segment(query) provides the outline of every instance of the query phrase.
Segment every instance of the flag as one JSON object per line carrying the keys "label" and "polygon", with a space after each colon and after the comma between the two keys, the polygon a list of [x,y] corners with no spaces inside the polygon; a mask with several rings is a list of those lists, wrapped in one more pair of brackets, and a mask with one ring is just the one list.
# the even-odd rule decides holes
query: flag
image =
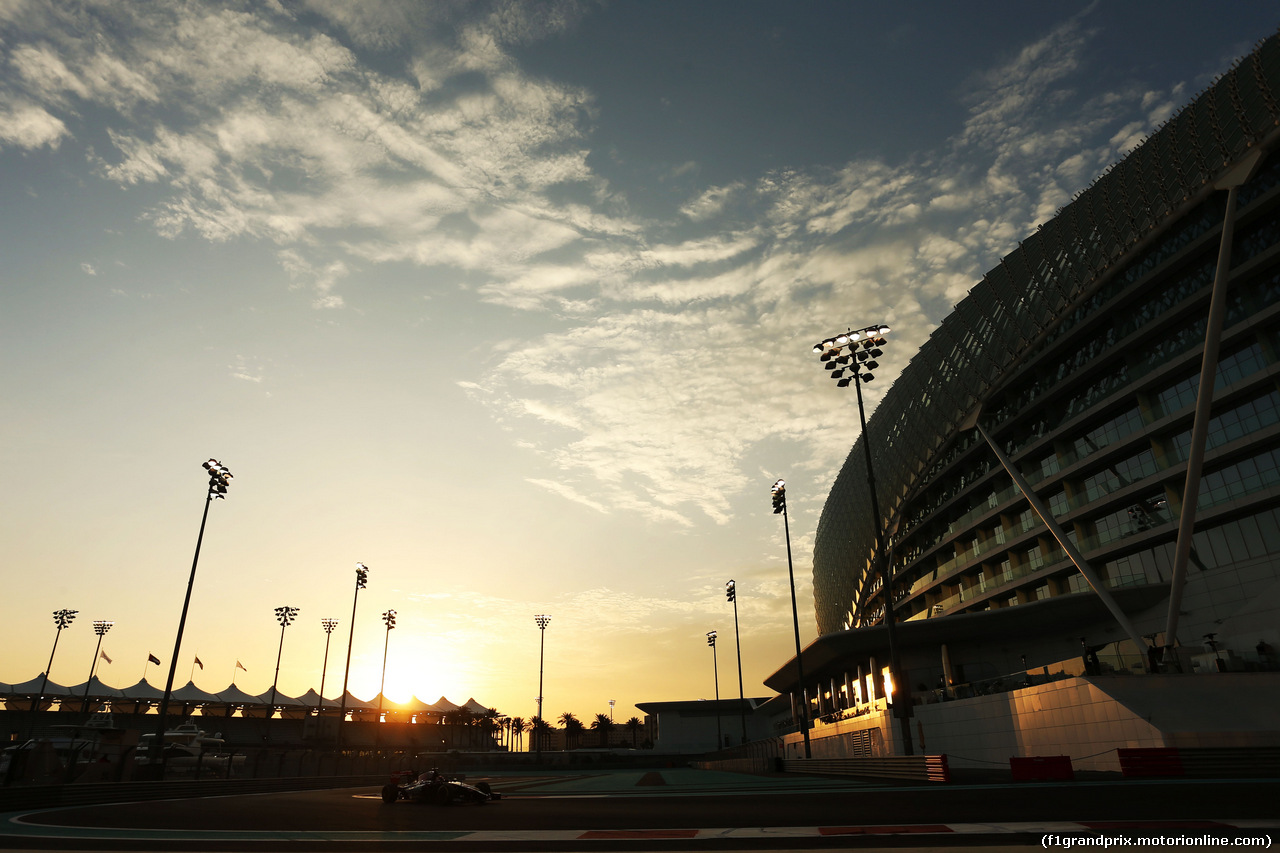
{"label": "flag", "polygon": [[111,659],[104,651],[100,651],[100,658],[104,660],[109,664],[113,663]]}
{"label": "flag", "polygon": [[241,662],[237,660],[236,664],[236,668],[243,670],[247,672],[247,668],[243,666]]}
{"label": "flag", "polygon": [[197,655],[195,658],[195,665],[199,667],[203,672],[204,666],[200,660]]}
{"label": "flag", "polygon": [[148,663],[153,663],[157,665],[161,665],[161,661],[153,654],[149,653],[148,658]]}

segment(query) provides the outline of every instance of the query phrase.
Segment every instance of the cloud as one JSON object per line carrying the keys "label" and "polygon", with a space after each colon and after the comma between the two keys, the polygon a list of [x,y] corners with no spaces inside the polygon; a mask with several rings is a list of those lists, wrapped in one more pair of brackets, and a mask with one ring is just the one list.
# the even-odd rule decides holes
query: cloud
{"label": "cloud", "polygon": [[[343,246],[353,255],[380,262],[397,260],[456,266],[504,278],[512,267],[578,239],[584,231],[625,232],[631,228],[580,206],[553,205],[544,192],[568,184],[601,185],[586,166],[580,123],[591,107],[586,92],[523,75],[504,49],[570,26],[578,14],[574,5],[467,4],[436,12],[417,4],[315,5],[362,44],[389,45],[406,22],[449,18],[457,40],[433,27],[412,36],[414,75],[435,81],[431,87],[418,87],[413,79],[370,71],[331,33],[302,28],[283,9],[242,11],[156,2],[143,12],[136,7],[94,7],[76,21],[48,11],[41,35],[22,29],[5,32],[8,64],[16,70],[17,90],[0,91],[0,110],[7,116],[0,140],[27,148],[55,144],[78,132],[80,115],[87,110],[115,109],[108,146],[93,154],[104,177],[122,184],[156,184],[168,192],[148,217],[168,237],[191,231],[216,242],[242,237],[270,240],[297,253],[343,233]],[[449,216],[465,216],[476,228],[466,241],[441,235],[437,228]],[[316,305],[341,305],[342,296],[328,291]],[[86,27],[100,34],[92,41],[78,37]]]}
{"label": "cloud", "polygon": [[[87,7],[76,20],[57,5],[0,11],[0,46],[7,72],[0,87],[0,143],[27,149],[88,141],[84,114],[111,112],[109,135],[92,139],[92,162],[109,182],[148,186],[148,220],[161,235],[269,241],[289,278],[317,310],[344,307],[343,284],[384,264],[404,263],[459,272],[478,301],[555,318],[554,329],[502,348],[482,381],[460,383],[469,397],[506,422],[536,425],[518,440],[564,476],[530,481],[598,512],[630,512],[664,525],[729,524],[738,495],[759,484],[751,457],[764,449],[821,478],[847,454],[853,430],[831,427],[831,399],[807,350],[813,341],[851,324],[885,320],[897,330],[880,375],[892,376],[974,282],[1175,103],[1181,94],[1125,84],[1087,99],[1073,89],[1091,34],[1074,18],[967,84],[968,117],[953,137],[927,149],[804,169],[780,169],[701,187],[695,163],[681,165],[688,197],[664,197],[671,214],[648,219],[629,213],[627,191],[593,171],[593,93],[523,71],[511,47],[571,29],[585,12],[579,4],[313,2],[305,6],[209,7],[170,3]],[[261,371],[233,368],[236,378],[257,382]],[[873,407],[885,388],[877,383],[866,394]]]}
{"label": "cloud", "polygon": [[[1159,93],[1124,87],[1082,101],[1070,88],[1090,34],[1070,21],[975,82],[970,92],[971,116],[954,138],[899,165],[864,159],[826,170],[779,170],[748,181],[700,190],[679,207],[693,227],[682,232],[650,223],[639,240],[583,247],[579,263],[530,264],[521,275],[520,307],[564,308],[564,292],[573,288],[592,310],[590,321],[534,339],[492,371],[496,378],[474,393],[506,418],[546,417],[526,403],[530,395],[554,402],[555,420],[573,431],[528,440],[576,483],[574,494],[666,524],[690,525],[699,517],[724,525],[734,514],[733,497],[756,484],[743,462],[761,446],[827,477],[848,451],[851,431],[814,428],[830,420],[828,400],[806,355],[811,341],[849,324],[882,320],[896,328],[879,374],[893,376],[933,328],[1016,241],[1063,205],[1162,109]],[[872,385],[867,399],[874,408],[885,386]],[[514,295],[510,284],[491,290],[495,299]]]}
{"label": "cloud", "polygon": [[560,481],[555,481],[529,478],[527,481],[572,502],[581,504],[603,514],[608,512],[608,508],[598,502],[584,496],[570,486]]}
{"label": "cloud", "polygon": [[43,108],[21,100],[0,96],[0,143],[26,149],[35,149],[47,146],[55,149],[68,132],[64,122]]}

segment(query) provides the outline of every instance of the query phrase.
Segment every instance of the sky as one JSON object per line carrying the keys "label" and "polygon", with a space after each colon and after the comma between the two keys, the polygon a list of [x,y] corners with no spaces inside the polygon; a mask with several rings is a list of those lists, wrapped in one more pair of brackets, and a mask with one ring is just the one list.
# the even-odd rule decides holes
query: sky
{"label": "sky", "polygon": [[[541,656],[545,717],[639,716],[637,702],[738,696],[734,614],[723,585],[736,580],[744,693],[769,696],[761,682],[794,654],[786,540],[768,493],[786,478],[802,642],[815,639],[811,550],[822,503],[858,431],[855,399],[821,372],[811,345],[846,328],[885,322],[894,329],[866,403],[872,408],[932,330],[1002,256],[1280,24],[1280,10],[1265,2],[760,2],[753,0],[566,2],[0,2],[0,547],[0,682],[21,683],[45,671],[60,685],[83,684],[96,657],[92,619],[113,620],[96,674],[111,686],[165,683],[204,507],[208,457],[234,472],[227,499],[210,506],[174,683],[265,693],[277,675],[280,693],[340,692],[351,637],[350,691],[362,698],[387,697],[477,702],[526,719],[535,714]],[[80,613],[60,635],[50,614],[65,607]],[[300,607],[297,622],[282,630],[273,608]],[[370,567],[368,587],[354,597],[356,561]],[[340,619],[325,660],[324,617]]]}

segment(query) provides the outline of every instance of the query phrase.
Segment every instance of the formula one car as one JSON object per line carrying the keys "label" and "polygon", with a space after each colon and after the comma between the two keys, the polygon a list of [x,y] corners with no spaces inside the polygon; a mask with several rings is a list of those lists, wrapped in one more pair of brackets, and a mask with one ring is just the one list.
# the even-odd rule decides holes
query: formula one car
{"label": "formula one car", "polygon": [[381,789],[381,795],[384,803],[391,804],[403,800],[441,805],[450,805],[456,803],[473,803],[480,804],[501,799],[502,794],[493,792],[487,782],[481,781],[474,785],[468,784],[459,777],[448,777],[434,769],[418,775],[415,771],[402,771],[392,774],[392,781]]}

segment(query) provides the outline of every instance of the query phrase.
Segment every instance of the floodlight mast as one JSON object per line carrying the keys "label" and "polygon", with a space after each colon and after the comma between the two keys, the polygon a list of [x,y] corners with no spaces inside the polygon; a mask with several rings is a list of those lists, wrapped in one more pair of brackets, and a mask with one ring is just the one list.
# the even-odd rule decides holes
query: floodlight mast
{"label": "floodlight mast", "polygon": [[94,676],[101,651],[101,647],[104,636],[115,623],[109,620],[95,620],[93,624],[94,630],[98,638],[92,663],[83,698],[82,713],[87,713],[89,708],[89,696],[92,680]]}
{"label": "floodlight mast", "polygon": [[165,689],[159,711],[152,757],[153,763],[158,759],[159,775],[163,779],[166,757],[164,747],[168,707],[172,692],[178,658],[186,621],[210,505],[212,501],[225,499],[229,482],[234,477],[229,469],[216,459],[211,458],[202,464],[210,476],[199,532],[176,637]]}
{"label": "floodlight mast", "polygon": [[717,750],[722,749],[724,745],[721,723],[721,716],[719,703],[718,674],[718,661],[716,653],[716,641],[718,632],[715,630],[706,633],[708,645],[711,647],[713,658],[713,671],[715,687],[716,714],[717,728]]}
{"label": "floodlight mast", "polygon": [[[534,617],[540,632],[540,650],[539,683],[537,702],[537,717],[536,722],[540,727],[545,724],[543,717],[543,685],[545,638],[545,630],[551,619],[551,615],[539,614]],[[540,762],[541,744],[545,730],[535,727],[534,733],[535,753]]]}
{"label": "floodlight mast", "polygon": [[327,661],[331,637],[333,630],[339,625],[339,620],[335,618],[322,618],[321,623],[326,635],[325,650],[322,668],[322,677],[317,707],[317,716],[322,715],[324,699],[323,695],[327,670]]}
{"label": "floodlight mast", "polygon": [[268,720],[274,712],[274,702],[277,690],[278,678],[282,656],[282,652],[285,630],[292,622],[301,608],[290,606],[280,606],[275,608],[275,615],[281,627],[281,634],[275,671],[268,709]]}
{"label": "floodlight mast", "polygon": [[802,733],[806,760],[812,757],[809,730],[809,710],[804,675],[798,618],[798,612],[789,529],[785,481],[779,478],[771,489],[773,514],[782,514],[784,521],[784,531],[787,553],[795,645],[795,655],[799,701],[795,703],[797,723]]}
{"label": "floodlight mast", "polygon": [[337,745],[341,747],[343,730],[345,723],[349,673],[354,635],[355,618],[359,591],[367,587],[369,568],[361,562],[357,562],[355,569],[356,576],[351,624],[349,634],[349,642],[344,673],[343,691],[340,703],[340,715],[338,719],[336,741]]}
{"label": "floodlight mast", "polygon": [[70,609],[61,609],[53,612],[53,617],[56,627],[55,639],[48,664],[42,676],[41,685],[36,701],[32,707],[32,720],[31,727],[34,731],[35,716],[39,711],[44,695],[61,632],[65,628],[69,627],[74,620],[79,611]]}
{"label": "floodlight mast", "polygon": [[872,571],[883,579],[884,620],[890,653],[890,700],[893,706],[893,715],[901,720],[901,741],[904,756],[913,754],[909,719],[912,715],[911,689],[901,665],[896,637],[894,607],[893,569],[886,553],[882,518],[879,507],[861,385],[874,379],[872,372],[880,366],[875,360],[883,354],[884,336],[892,330],[886,324],[877,324],[858,330],[850,330],[822,341],[812,349],[839,387],[846,387],[852,382],[856,391],[862,442],[864,449],[874,537],[874,551],[872,557]]}
{"label": "floodlight mast", "polygon": [[738,677],[740,692],[740,703],[741,743],[745,744],[748,739],[746,723],[746,711],[744,685],[743,680],[740,635],[738,615],[736,582],[733,578],[725,583],[726,591],[726,599],[733,604]]}

